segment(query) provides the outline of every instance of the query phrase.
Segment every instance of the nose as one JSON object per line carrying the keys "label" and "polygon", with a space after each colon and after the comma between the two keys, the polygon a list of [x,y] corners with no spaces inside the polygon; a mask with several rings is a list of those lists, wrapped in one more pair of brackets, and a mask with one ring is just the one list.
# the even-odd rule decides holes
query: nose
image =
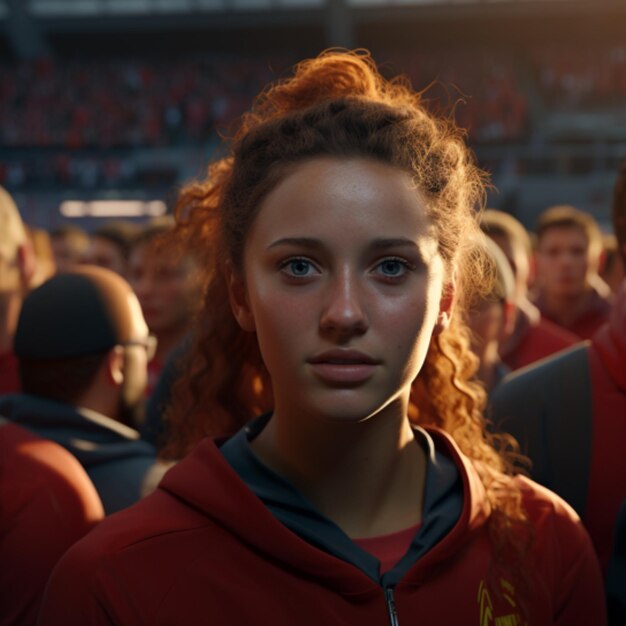
{"label": "nose", "polygon": [[332,335],[344,340],[352,336],[362,334],[368,329],[369,323],[361,286],[354,272],[349,268],[343,268],[336,277],[330,278],[320,317],[320,329],[323,333]]}

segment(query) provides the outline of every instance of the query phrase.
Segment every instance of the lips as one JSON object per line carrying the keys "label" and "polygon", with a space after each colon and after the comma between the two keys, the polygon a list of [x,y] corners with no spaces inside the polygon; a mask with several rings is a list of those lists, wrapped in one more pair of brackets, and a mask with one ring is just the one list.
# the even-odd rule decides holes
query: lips
{"label": "lips", "polygon": [[330,350],[314,356],[308,362],[314,374],[327,383],[335,385],[344,385],[357,384],[365,381],[373,375],[381,362],[367,354],[353,350]]}

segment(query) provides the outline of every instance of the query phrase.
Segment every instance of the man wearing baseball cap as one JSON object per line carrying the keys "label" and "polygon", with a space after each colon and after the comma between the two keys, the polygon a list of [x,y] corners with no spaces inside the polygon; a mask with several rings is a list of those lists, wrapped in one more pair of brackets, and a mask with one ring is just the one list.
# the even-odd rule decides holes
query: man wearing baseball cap
{"label": "man wearing baseball cap", "polygon": [[23,302],[14,341],[14,351],[18,359],[22,393],[0,397],[0,414],[41,437],[55,441],[73,454],[83,466],[96,487],[107,515],[128,506],[139,500],[146,477],[155,464],[155,450],[151,445],[140,440],[137,431],[132,427],[134,414],[141,405],[147,380],[147,364],[155,348],[136,297],[127,282],[109,270],[85,266],[69,273],[55,276],[30,293]]}

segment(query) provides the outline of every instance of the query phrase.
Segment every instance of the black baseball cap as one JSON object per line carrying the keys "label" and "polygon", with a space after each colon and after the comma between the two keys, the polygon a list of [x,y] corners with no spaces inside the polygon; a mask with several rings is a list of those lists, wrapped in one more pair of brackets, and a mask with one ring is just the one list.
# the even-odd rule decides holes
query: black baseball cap
{"label": "black baseball cap", "polygon": [[23,303],[14,340],[14,352],[19,359],[59,359],[83,356],[104,352],[119,344],[129,341],[132,330],[132,312],[128,296],[133,293],[130,285],[116,273],[103,268],[84,266],[67,273],[56,275],[28,294]]}

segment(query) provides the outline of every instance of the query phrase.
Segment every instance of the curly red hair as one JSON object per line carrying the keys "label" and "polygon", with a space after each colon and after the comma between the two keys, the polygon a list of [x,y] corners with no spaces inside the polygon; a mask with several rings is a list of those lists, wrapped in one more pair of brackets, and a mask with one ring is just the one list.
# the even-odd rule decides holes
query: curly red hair
{"label": "curly red hair", "polygon": [[272,408],[271,384],[254,335],[241,331],[230,309],[225,274],[226,262],[240,270],[246,238],[263,198],[300,162],[318,156],[374,159],[410,173],[437,232],[440,252],[446,266],[448,286],[455,282],[454,309],[450,326],[432,340],[423,368],[412,386],[410,419],[418,424],[439,427],[450,434],[465,454],[476,463],[493,507],[495,534],[524,519],[519,491],[510,484],[516,445],[508,439],[504,446],[488,433],[482,413],[486,402],[484,389],[473,381],[478,362],[470,350],[463,310],[476,293],[488,291],[489,261],[482,250],[478,214],[484,200],[485,178],[464,142],[464,135],[449,119],[432,116],[421,103],[421,96],[402,79],[384,80],[368,53],[330,51],[296,66],[294,76],[269,86],[257,98],[230,142],[230,155],[210,165],[207,178],[184,187],[177,206],[178,235],[187,247],[194,247],[207,271],[204,305],[196,332],[196,343],[188,362],[188,371],[177,386],[169,416],[171,437],[165,454],[180,457],[204,436],[234,432],[257,414]]}

